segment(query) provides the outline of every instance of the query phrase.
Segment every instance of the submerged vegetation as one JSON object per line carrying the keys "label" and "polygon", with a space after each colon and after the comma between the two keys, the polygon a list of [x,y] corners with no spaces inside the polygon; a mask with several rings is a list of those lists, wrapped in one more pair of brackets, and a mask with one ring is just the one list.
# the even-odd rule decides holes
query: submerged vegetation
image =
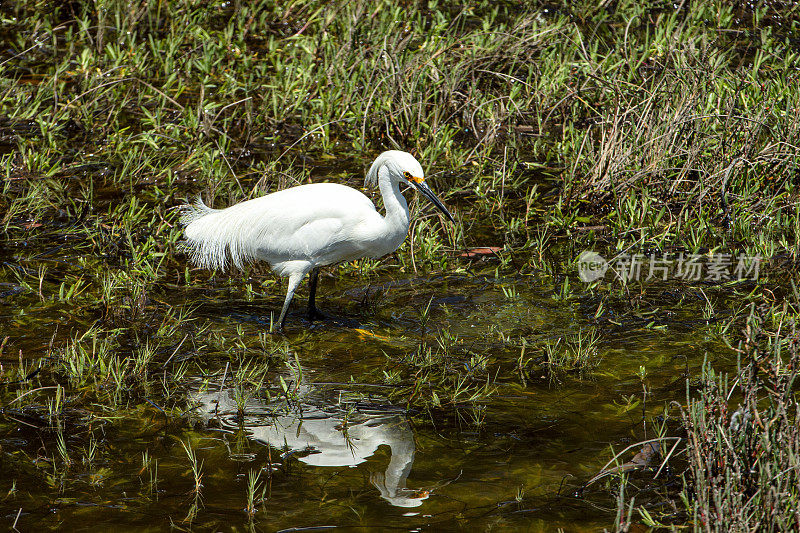
{"label": "submerged vegetation", "polygon": [[[73,528],[91,522],[135,526],[278,529],[329,525],[514,529],[669,527],[697,529],[776,530],[798,529],[796,376],[800,218],[800,6],[791,1],[579,2],[202,2],[175,0],[21,1],[0,7],[0,515],[12,527]],[[182,253],[175,206],[198,194],[215,207],[308,181],[335,181],[360,187],[365,166],[381,151],[396,148],[413,152],[460,223],[454,227],[420,205],[405,244],[391,257],[340,265],[321,277],[325,309],[360,326],[311,325],[290,314],[286,336],[270,334],[270,312],[280,308],[283,292],[276,278],[257,268],[228,273],[193,270]],[[347,460],[326,463],[325,444],[291,440],[308,428],[344,437]],[[586,279],[582,251],[601,255],[603,276]]]}

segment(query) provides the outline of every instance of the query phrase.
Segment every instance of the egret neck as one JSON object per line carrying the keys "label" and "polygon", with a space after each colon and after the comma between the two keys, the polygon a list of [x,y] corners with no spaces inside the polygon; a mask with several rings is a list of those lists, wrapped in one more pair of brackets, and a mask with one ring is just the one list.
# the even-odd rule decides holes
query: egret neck
{"label": "egret neck", "polygon": [[379,178],[379,187],[383,200],[385,212],[384,220],[388,232],[384,235],[391,244],[387,243],[391,249],[388,253],[394,251],[404,239],[408,232],[410,221],[410,215],[406,199],[400,191],[399,182],[391,180],[387,167],[383,166],[378,170]]}

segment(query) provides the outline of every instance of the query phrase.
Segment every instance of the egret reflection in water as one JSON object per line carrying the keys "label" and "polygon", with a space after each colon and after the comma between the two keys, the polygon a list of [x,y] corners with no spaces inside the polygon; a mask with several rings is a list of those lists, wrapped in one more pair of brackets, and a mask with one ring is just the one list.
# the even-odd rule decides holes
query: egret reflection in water
{"label": "egret reflection in water", "polygon": [[[306,454],[297,456],[299,461],[314,467],[354,467],[366,461],[384,444],[390,447],[391,458],[384,472],[372,472],[370,479],[384,500],[397,507],[418,507],[429,495],[429,491],[408,489],[405,484],[412,468],[415,452],[414,435],[406,418],[400,414],[349,412],[339,408],[319,407],[307,404],[292,414],[273,414],[279,407],[250,399],[245,408],[244,427],[252,439],[277,449]],[[237,405],[231,389],[199,393],[194,395],[199,414],[207,419],[218,417],[223,428],[234,430],[240,428],[236,417]]]}

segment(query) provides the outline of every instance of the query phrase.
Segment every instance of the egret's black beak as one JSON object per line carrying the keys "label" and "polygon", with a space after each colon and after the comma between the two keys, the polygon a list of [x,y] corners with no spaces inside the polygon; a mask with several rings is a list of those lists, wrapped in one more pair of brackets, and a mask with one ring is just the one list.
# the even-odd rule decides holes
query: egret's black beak
{"label": "egret's black beak", "polygon": [[439,199],[427,185],[423,180],[416,181],[412,179],[407,182],[410,184],[426,197],[441,211],[448,217],[453,224],[456,224],[456,220]]}

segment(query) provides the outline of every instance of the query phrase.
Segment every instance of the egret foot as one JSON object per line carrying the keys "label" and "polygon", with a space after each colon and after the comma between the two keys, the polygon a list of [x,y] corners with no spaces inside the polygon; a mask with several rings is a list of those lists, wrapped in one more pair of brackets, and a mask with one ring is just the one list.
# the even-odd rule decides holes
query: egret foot
{"label": "egret foot", "polygon": [[329,327],[349,329],[357,329],[363,327],[361,323],[354,319],[341,316],[337,316],[325,315],[325,328]]}
{"label": "egret foot", "polygon": [[327,312],[323,312],[316,308],[306,310],[305,317],[312,329],[329,329],[334,328],[355,329],[363,327],[360,322],[351,318],[339,315],[335,315]]}
{"label": "egret foot", "polygon": [[318,320],[331,320],[332,318],[331,316],[321,311],[315,307],[309,307],[307,314],[307,319],[311,322]]}

